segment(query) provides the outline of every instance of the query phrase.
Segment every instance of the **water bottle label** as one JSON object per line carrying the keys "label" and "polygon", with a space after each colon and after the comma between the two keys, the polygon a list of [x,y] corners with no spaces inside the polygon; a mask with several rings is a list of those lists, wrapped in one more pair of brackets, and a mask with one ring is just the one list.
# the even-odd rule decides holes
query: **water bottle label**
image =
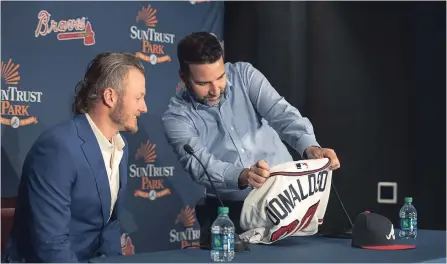
{"label": "water bottle label", "polygon": [[231,234],[212,234],[212,249],[214,250],[233,251],[234,249],[234,234],[230,233]]}
{"label": "water bottle label", "polygon": [[405,231],[417,230],[417,218],[402,218],[401,221],[401,229]]}

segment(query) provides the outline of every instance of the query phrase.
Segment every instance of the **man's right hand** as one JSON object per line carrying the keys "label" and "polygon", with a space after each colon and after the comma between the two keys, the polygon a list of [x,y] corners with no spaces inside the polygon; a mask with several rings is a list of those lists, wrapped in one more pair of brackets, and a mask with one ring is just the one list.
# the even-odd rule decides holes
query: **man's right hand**
{"label": "man's right hand", "polygon": [[250,167],[250,169],[244,169],[240,175],[239,178],[239,183],[240,187],[249,185],[254,187],[257,188],[261,187],[262,185],[270,175],[269,167],[267,163],[263,160],[259,160],[254,166]]}

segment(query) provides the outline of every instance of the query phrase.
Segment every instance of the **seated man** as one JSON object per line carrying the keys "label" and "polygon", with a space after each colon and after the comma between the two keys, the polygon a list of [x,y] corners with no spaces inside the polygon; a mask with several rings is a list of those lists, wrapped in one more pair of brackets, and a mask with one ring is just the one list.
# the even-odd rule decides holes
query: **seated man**
{"label": "seated man", "polygon": [[143,65],[134,55],[122,53],[105,53],[97,56],[90,64],[75,99],[75,116],[68,121],[50,128],[39,137],[30,150],[25,160],[18,192],[17,203],[14,224],[5,252],[3,262],[85,262],[94,257],[121,255],[121,229],[119,220],[126,191],[128,147],[119,131],[136,132],[138,128],[136,117],[147,111],[144,99],[145,89],[145,79]]}
{"label": "seated man", "polygon": [[239,225],[240,214],[244,199],[252,189],[260,187],[270,175],[268,167],[291,161],[292,158],[282,140],[286,142],[303,156],[310,159],[328,157],[331,161],[330,169],[336,169],[341,165],[333,149],[321,148],[315,138],[312,125],[307,118],[302,117],[299,111],[278,94],[261,72],[248,63],[241,62],[224,64],[222,47],[216,37],[206,32],[192,34],[182,39],[178,45],[179,74],[187,89],[179,92],[171,99],[168,109],[162,118],[166,136],[184,169],[189,173],[194,181],[206,187],[206,196],[197,203],[196,210],[198,221],[201,226],[201,244],[205,247],[209,244],[210,228],[217,215],[217,208],[219,204],[201,165],[184,150],[184,145],[189,144],[206,167],[217,190],[225,205],[230,207],[230,217],[235,225],[237,234],[243,231]]}

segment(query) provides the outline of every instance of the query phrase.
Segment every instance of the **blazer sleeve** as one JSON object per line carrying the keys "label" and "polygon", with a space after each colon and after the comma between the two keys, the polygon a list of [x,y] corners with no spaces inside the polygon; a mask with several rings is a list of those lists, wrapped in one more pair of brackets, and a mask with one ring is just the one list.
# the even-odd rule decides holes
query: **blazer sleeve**
{"label": "blazer sleeve", "polygon": [[103,255],[108,257],[113,256],[117,256],[122,255],[121,250],[121,241],[120,243],[121,235],[121,228],[119,219],[115,218],[115,219],[109,221],[104,228],[101,238],[101,245],[99,251],[99,256]]}
{"label": "blazer sleeve", "polygon": [[30,216],[26,221],[28,226],[31,231],[29,239],[31,240],[35,253],[42,262],[78,262],[77,256],[71,249],[68,226],[70,221],[71,187],[75,179],[76,175],[71,155],[63,140],[59,140],[55,137],[47,137],[37,142],[30,152],[25,162],[22,177],[23,184],[26,191],[29,204]]}

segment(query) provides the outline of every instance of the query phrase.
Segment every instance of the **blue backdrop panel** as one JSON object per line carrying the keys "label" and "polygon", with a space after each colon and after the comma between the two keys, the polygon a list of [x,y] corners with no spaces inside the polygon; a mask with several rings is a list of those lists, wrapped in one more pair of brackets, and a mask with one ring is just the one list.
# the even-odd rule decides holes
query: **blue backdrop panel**
{"label": "blue backdrop panel", "polygon": [[183,86],[178,76],[177,44],[183,37],[195,31],[207,31],[215,34],[222,43],[223,23],[223,2],[156,2],[1,2],[1,13],[1,58],[2,62],[1,105],[1,124],[2,147],[1,166],[2,196],[15,196],[24,159],[31,145],[42,132],[52,126],[71,117],[71,106],[76,82],[82,78],[88,62],[98,53],[106,51],[122,51],[134,53],[143,61],[146,71],[147,97],[148,113],[140,117],[138,134],[126,134],[129,145],[129,172],[126,211],[122,221],[123,227],[122,243],[125,254],[172,249],[198,245],[199,229],[195,218],[194,205],[204,192],[202,187],[194,183],[176,162],[176,158],[166,140],[161,123],[161,116],[166,110],[170,97]]}

